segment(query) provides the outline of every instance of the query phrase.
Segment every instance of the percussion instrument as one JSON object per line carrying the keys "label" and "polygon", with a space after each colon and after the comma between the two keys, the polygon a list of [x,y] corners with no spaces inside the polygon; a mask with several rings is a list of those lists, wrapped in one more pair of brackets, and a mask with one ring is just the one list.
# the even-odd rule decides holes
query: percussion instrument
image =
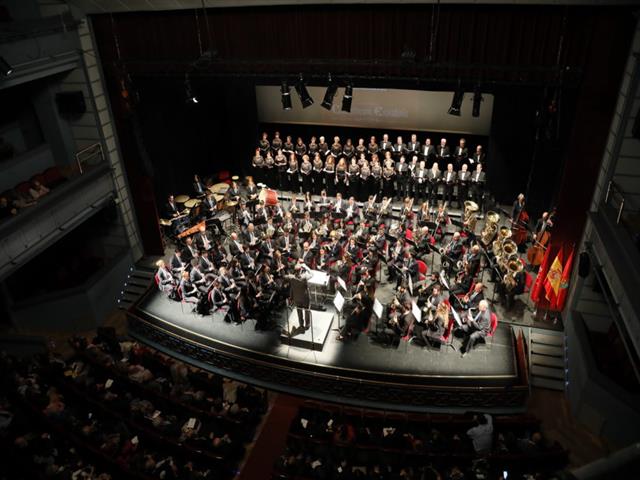
{"label": "percussion instrument", "polygon": [[209,187],[209,191],[214,194],[220,194],[224,195],[229,188],[229,185],[226,183],[218,183]]}
{"label": "percussion instrument", "polygon": [[237,207],[238,203],[237,201],[227,201],[226,203],[226,207],[229,208],[233,208]]}
{"label": "percussion instrument", "polygon": [[239,176],[235,175],[233,176],[232,177],[232,181],[237,182],[239,181]]}
{"label": "percussion instrument", "polygon": [[185,207],[190,208],[190,209],[195,207],[201,203],[201,200],[199,199],[190,199],[185,202],[184,203]]}
{"label": "percussion instrument", "polygon": [[274,190],[266,188],[263,188],[260,192],[258,199],[263,202],[265,206],[274,206],[278,204],[278,199],[277,192]]}
{"label": "percussion instrument", "polygon": [[159,224],[162,226],[171,226],[172,222],[171,220],[167,219],[160,218],[159,220]]}
{"label": "percussion instrument", "polygon": [[177,238],[183,238],[196,233],[200,230],[200,228],[205,226],[205,221],[202,221],[194,226],[187,229],[183,231],[177,235]]}
{"label": "percussion instrument", "polygon": [[492,210],[487,213],[486,221],[485,225],[481,233],[481,241],[485,246],[489,246],[493,240],[498,230],[498,223],[500,219],[500,215]]}
{"label": "percussion instrument", "polygon": [[188,195],[177,195],[175,198],[176,203],[184,204],[190,199]]}

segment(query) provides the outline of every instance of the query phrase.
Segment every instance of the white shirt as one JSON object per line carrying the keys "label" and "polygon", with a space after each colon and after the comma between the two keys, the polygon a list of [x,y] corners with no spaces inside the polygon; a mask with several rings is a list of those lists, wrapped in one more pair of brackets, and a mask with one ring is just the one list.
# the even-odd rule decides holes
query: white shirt
{"label": "white shirt", "polygon": [[487,423],[483,425],[479,425],[471,428],[466,432],[472,441],[475,451],[479,453],[490,452],[492,447],[492,436],[493,432],[492,417],[487,414],[483,414],[487,421]]}

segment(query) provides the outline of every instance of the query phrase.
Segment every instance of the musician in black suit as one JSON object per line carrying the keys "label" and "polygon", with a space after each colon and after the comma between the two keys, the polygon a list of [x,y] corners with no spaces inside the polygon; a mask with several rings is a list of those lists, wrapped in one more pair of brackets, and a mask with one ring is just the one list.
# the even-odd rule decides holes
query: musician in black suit
{"label": "musician in black suit", "polygon": [[433,204],[437,200],[438,192],[438,188],[441,178],[441,174],[438,163],[434,162],[431,167],[427,172],[428,201]]}
{"label": "musician in black suit", "polygon": [[396,143],[391,147],[392,155],[395,161],[399,161],[400,157],[406,154],[407,150],[406,149],[406,145],[403,141],[402,137],[398,135]]}
{"label": "musician in black suit", "polygon": [[443,173],[442,178],[442,182],[444,185],[444,193],[443,200],[451,206],[453,199],[453,193],[454,187],[457,181],[457,176],[453,168],[453,164],[449,163],[447,166],[447,170]]}
{"label": "musician in black suit", "polygon": [[206,281],[204,273],[200,269],[200,264],[199,259],[193,258],[190,263],[191,263],[191,269],[189,275],[189,280],[200,292],[205,293],[208,291],[208,287],[206,285]]}
{"label": "musician in black suit", "polygon": [[475,150],[473,154],[469,160],[469,163],[473,166],[479,164],[485,164],[486,158],[482,145],[477,145]]}
{"label": "musician in black suit", "polygon": [[394,312],[392,314],[386,324],[384,329],[376,334],[376,340],[387,345],[391,345],[399,341],[399,339],[406,335],[410,326],[415,322],[415,316],[413,315],[410,301],[406,301]]}
{"label": "musician in black suit", "polygon": [[315,255],[313,251],[311,250],[309,242],[305,241],[303,245],[303,251],[301,259],[308,267],[313,269],[315,265]]}
{"label": "musician in black suit", "polygon": [[435,154],[436,154],[436,160],[442,162],[448,162],[451,155],[450,150],[446,142],[447,142],[445,138],[442,138],[439,145],[437,146]]}
{"label": "musician in black suit", "polygon": [[483,292],[484,286],[481,282],[477,282],[474,287],[472,292],[462,297],[462,303],[465,309],[477,309],[480,301],[484,299],[484,294]]}
{"label": "musician in black suit", "polygon": [[406,162],[405,156],[403,154],[399,159],[399,161],[395,167],[397,174],[396,178],[397,186],[396,193],[400,201],[402,199],[409,194],[407,193],[410,177],[410,173],[409,166]]}
{"label": "musician in black suit", "polygon": [[176,217],[180,215],[180,212],[176,203],[173,195],[169,195],[165,207],[165,217],[169,219]]}
{"label": "musician in black suit", "polygon": [[460,169],[464,164],[468,164],[468,156],[469,158],[468,149],[466,146],[466,141],[463,137],[459,141],[459,145],[455,147],[454,152],[454,156],[457,169]]}
{"label": "musician in black suit", "polygon": [[204,184],[201,181],[198,175],[196,174],[194,175],[193,186],[194,192],[196,197],[200,197],[205,195],[206,193],[206,188]]}
{"label": "musician in black suit", "polygon": [[393,147],[392,144],[389,139],[388,134],[384,134],[383,137],[382,141],[381,141],[379,150],[384,153],[388,151],[391,152]]}
{"label": "musician in black suit", "polygon": [[198,257],[198,251],[197,247],[193,243],[193,238],[188,236],[185,240],[185,247],[183,248],[182,255],[185,262],[191,262],[192,259]]}
{"label": "musician in black suit", "polygon": [[216,203],[213,197],[213,194],[209,192],[206,195],[201,205],[207,217],[211,217],[215,214],[217,207]]}
{"label": "musician in black suit", "polygon": [[463,208],[463,203],[467,200],[468,196],[469,188],[471,180],[471,174],[468,170],[468,164],[464,163],[461,168],[457,175],[458,183],[458,203],[460,208]]}
{"label": "musician in black suit", "polygon": [[431,138],[426,138],[424,143],[419,150],[421,159],[425,162],[427,169],[431,168],[433,162],[436,154],[435,147],[431,142]]}
{"label": "musician in black suit", "polygon": [[236,232],[232,232],[229,239],[228,245],[230,254],[235,257],[239,255],[244,252],[244,247],[241,241],[240,241]]}
{"label": "musician in black suit", "polygon": [[471,175],[471,192],[473,200],[477,203],[482,211],[482,202],[486,175],[483,171],[482,172],[483,168],[482,164],[477,164],[476,169]]}
{"label": "musician in black suit", "polygon": [[183,272],[186,268],[186,264],[183,260],[181,251],[176,248],[170,262],[171,270],[173,274],[176,278],[180,278]]}
{"label": "musician in black suit", "polygon": [[211,249],[213,244],[212,240],[209,236],[204,225],[200,225],[199,231],[195,236],[195,242],[199,250],[207,251]]}
{"label": "musician in black suit", "polygon": [[478,303],[478,311],[476,312],[469,310],[464,320],[465,321],[460,329],[464,337],[463,343],[460,350],[463,358],[471,348],[472,349],[479,340],[486,338],[490,331],[490,325],[491,319],[488,301],[483,299]]}
{"label": "musician in black suit", "polygon": [[514,202],[512,209],[511,216],[514,226],[520,221],[520,216],[522,212],[525,208],[525,198],[524,194],[520,193],[517,198]]}
{"label": "musician in black suit", "polygon": [[412,158],[414,155],[418,155],[420,152],[420,144],[417,139],[417,135],[412,133],[410,141],[406,144],[406,147],[407,155]]}

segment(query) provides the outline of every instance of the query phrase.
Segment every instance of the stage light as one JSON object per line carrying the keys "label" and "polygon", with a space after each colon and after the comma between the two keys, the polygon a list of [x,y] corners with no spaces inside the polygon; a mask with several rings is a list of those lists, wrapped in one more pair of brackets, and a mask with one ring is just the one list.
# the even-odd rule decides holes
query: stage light
{"label": "stage light", "polygon": [[0,56],[0,73],[4,76],[9,76],[13,72],[13,68],[4,58]]}
{"label": "stage light", "polygon": [[448,111],[449,115],[460,116],[461,114],[461,107],[464,96],[464,90],[459,87],[454,93],[451,106]]}
{"label": "stage light", "polygon": [[302,74],[300,74],[298,81],[295,86],[296,91],[301,101],[303,108],[306,108],[313,105],[314,101],[310,95],[304,83],[304,80]]}
{"label": "stage light", "polygon": [[473,101],[472,114],[473,117],[479,117],[480,115],[480,109],[481,103],[483,100],[479,85],[478,87],[477,85],[474,91]]}
{"label": "stage light", "polygon": [[292,103],[290,93],[290,88],[286,80],[282,81],[281,88],[281,98],[282,106],[283,110],[292,110]]}
{"label": "stage light", "polygon": [[353,92],[353,87],[351,83],[349,81],[345,87],[345,92],[342,101],[342,111],[346,112],[350,112],[351,111]]}
{"label": "stage light", "polygon": [[188,103],[192,103],[196,104],[199,103],[198,99],[193,92],[190,81],[189,75],[187,73],[185,76],[185,90],[186,102]]}
{"label": "stage light", "polygon": [[328,110],[331,110],[333,103],[334,98],[337,91],[337,84],[333,83],[330,73],[328,79],[328,84],[326,92],[323,100],[321,106]]}

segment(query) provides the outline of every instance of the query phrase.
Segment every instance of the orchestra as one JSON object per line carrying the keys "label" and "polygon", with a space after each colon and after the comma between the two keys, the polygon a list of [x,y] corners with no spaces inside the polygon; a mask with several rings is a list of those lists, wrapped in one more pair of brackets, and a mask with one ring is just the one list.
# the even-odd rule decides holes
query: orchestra
{"label": "orchestra", "polygon": [[[510,306],[523,289],[525,273],[507,234],[500,235],[495,212],[488,212],[482,229],[475,224],[482,216],[486,182],[485,157],[479,144],[470,157],[464,138],[451,151],[444,137],[436,147],[427,137],[422,145],[414,133],[407,144],[399,136],[393,144],[385,133],[379,144],[374,136],[356,143],[335,136],[330,146],[322,136],[305,144],[301,137],[294,143],[289,135],[283,143],[277,132],[270,141],[268,133],[263,133],[251,161],[252,175],[224,186],[208,185],[194,175],[194,207],[187,208],[178,196],[168,195],[161,222],[176,247],[167,263],[158,261],[156,279],[158,289],[171,298],[190,305],[202,315],[223,311],[226,321],[239,323],[255,318],[258,331],[277,328],[272,315],[285,309],[292,287],[308,276],[315,269],[329,274],[331,289],[338,289],[338,276],[347,286],[346,324],[340,329],[338,340],[347,341],[368,327],[377,288],[386,272],[386,281],[395,283],[396,297],[385,305],[385,313],[371,333],[373,340],[389,346],[404,338],[422,346],[440,348],[454,328],[463,341],[461,353],[465,354],[491,332],[492,305],[484,295],[484,270],[495,270],[496,289]],[[524,194],[514,202],[510,225],[523,227]],[[546,214],[536,227],[536,232],[549,233],[554,221]],[[449,209],[454,201],[464,210],[458,223],[451,221]],[[309,319],[300,312],[299,330],[309,329]],[[433,273],[436,263],[441,270]]]}

